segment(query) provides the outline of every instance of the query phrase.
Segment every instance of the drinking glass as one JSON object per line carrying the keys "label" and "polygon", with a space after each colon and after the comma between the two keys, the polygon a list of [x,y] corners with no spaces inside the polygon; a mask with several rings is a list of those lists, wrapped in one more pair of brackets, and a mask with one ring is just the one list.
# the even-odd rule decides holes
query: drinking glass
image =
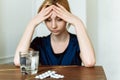
{"label": "drinking glass", "polygon": [[22,52],[21,50],[20,55],[20,68],[22,73],[25,74],[36,74],[38,72],[39,60],[39,51],[30,51]]}

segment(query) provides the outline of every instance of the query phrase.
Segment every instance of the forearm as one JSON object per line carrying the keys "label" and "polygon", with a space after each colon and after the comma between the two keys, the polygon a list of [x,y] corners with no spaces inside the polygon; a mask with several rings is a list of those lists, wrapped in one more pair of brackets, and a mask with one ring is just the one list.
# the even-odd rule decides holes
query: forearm
{"label": "forearm", "polygon": [[17,47],[16,52],[14,58],[14,63],[17,67],[18,66],[20,65],[19,56],[19,52],[22,51],[28,51],[28,50],[30,46],[31,41],[34,31],[35,27],[34,26],[32,23],[29,23],[28,26],[27,26],[25,31]]}
{"label": "forearm", "polygon": [[88,35],[86,31],[85,27],[82,21],[77,21],[79,22],[76,22],[75,26],[76,30],[75,28],[76,32],[76,33],[78,40],[80,48],[80,56],[83,62],[83,63],[86,67],[90,67],[95,65],[95,55],[94,50]]}

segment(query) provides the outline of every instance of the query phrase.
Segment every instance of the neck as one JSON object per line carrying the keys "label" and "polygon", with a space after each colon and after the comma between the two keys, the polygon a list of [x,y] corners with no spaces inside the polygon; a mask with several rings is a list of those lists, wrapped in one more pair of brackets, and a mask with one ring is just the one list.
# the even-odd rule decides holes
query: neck
{"label": "neck", "polygon": [[55,42],[64,42],[68,40],[69,38],[69,34],[70,33],[66,32],[60,35],[55,35],[51,34],[51,40]]}

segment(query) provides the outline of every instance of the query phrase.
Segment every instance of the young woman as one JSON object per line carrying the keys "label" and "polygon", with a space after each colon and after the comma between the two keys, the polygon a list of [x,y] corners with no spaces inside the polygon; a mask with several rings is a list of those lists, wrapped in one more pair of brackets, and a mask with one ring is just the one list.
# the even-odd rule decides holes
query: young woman
{"label": "young woman", "polygon": [[[18,46],[16,50],[16,53],[14,59],[14,63],[17,67],[18,66],[20,65],[19,56],[19,52],[22,51],[27,51],[30,49],[39,51],[39,58],[40,64],[45,65],[82,65],[82,64],[87,67],[91,67],[95,65],[95,55],[94,50],[91,43],[84,26],[83,22],[77,16],[73,15],[70,11],[69,5],[67,0],[45,0],[41,6],[38,11],[38,13],[29,23]],[[47,36],[41,37],[37,37],[31,42],[32,37],[36,27],[39,24],[44,21],[47,27],[50,31],[51,33]],[[67,31],[67,24],[70,24],[74,26],[76,33],[76,35],[71,33]]]}

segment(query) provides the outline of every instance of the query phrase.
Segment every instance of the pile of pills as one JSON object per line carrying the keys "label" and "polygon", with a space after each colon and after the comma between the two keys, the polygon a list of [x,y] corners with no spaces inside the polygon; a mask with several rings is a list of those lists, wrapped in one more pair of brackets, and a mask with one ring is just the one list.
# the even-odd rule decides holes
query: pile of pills
{"label": "pile of pills", "polygon": [[55,71],[49,71],[51,70],[48,71],[36,76],[35,78],[40,79],[44,79],[48,77],[57,79],[64,78],[64,76],[56,73]]}

